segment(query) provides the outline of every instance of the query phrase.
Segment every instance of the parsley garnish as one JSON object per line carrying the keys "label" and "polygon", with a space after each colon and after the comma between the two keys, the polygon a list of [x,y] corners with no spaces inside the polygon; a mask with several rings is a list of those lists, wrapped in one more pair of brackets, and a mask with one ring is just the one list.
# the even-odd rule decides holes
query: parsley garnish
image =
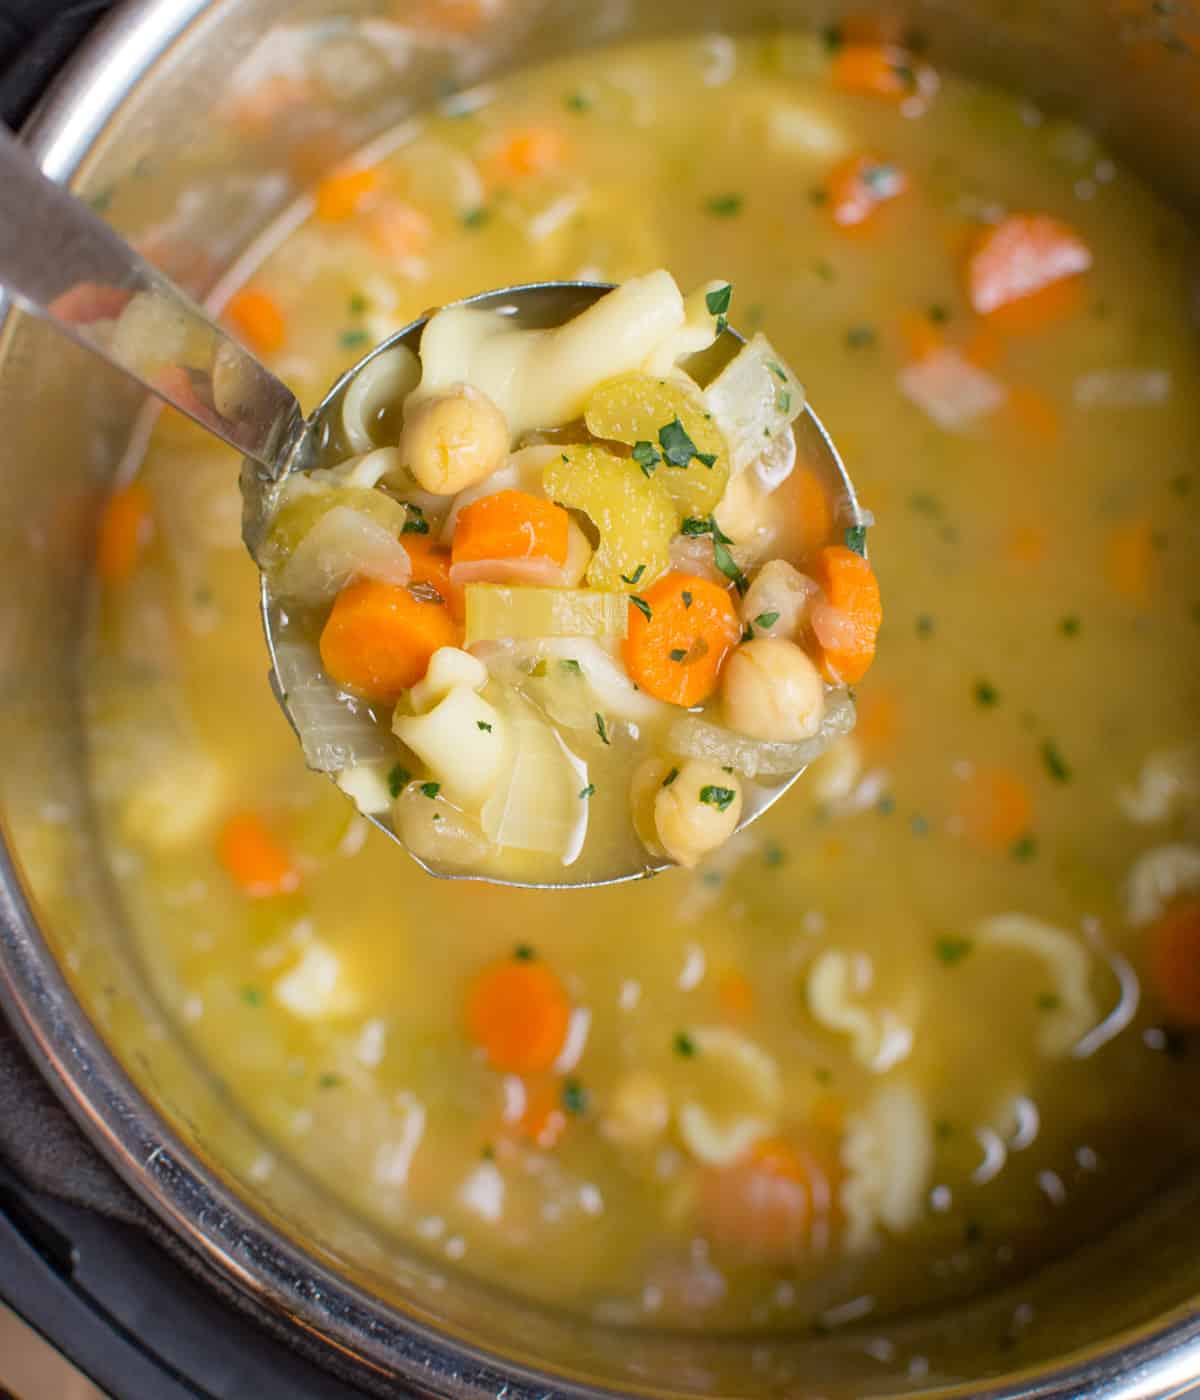
{"label": "parsley garnish", "polygon": [[777,622],[780,615],[778,611],[761,613],[753,619],[754,625],[763,629],[769,628]]}
{"label": "parsley garnish", "polygon": [[1033,859],[1037,850],[1037,843],[1035,837],[1030,834],[1026,834],[1015,840],[1010,848],[1010,853],[1013,859],[1020,862],[1027,862]]}
{"label": "parsley garnish", "polygon": [[608,735],[606,723],[604,717],[601,713],[596,712],[594,716],[596,731],[604,744],[609,746],[610,742]]}
{"label": "parsley garnish", "polygon": [[975,685],[973,692],[976,702],[983,707],[993,707],[999,702],[999,692],[987,680],[978,680]]}
{"label": "parsley garnish", "polygon": [[513,955],[515,959],[522,961],[532,961],[535,957],[535,952],[532,946],[527,944],[518,944],[514,949]]}
{"label": "parsley garnish", "polygon": [[1046,769],[1053,780],[1064,783],[1071,779],[1071,770],[1053,740],[1045,740],[1041,747],[1041,753]]}
{"label": "parsley garnish", "polygon": [[671,661],[681,663],[686,660],[687,654],[686,649],[673,649],[668,653]]}
{"label": "parsley garnish", "polygon": [[317,1082],[320,1089],[328,1089],[338,1087],[343,1081],[341,1076],[335,1073],[327,1072],[320,1075]]}
{"label": "parsley garnish", "polygon": [[735,561],[726,544],[720,540],[714,538],[714,561],[718,569],[734,583],[739,594],[744,594],[748,586],[748,581],[744,573]]}
{"label": "parsley garnish", "polygon": [[480,206],[464,212],[461,217],[461,222],[466,229],[478,229],[487,223],[490,217],[490,212],[486,207]]}
{"label": "parsley garnish", "polygon": [[786,853],[780,845],[773,841],[768,841],[764,849],[764,863],[769,868],[775,868],[783,864],[786,858]]}
{"label": "parsley garnish", "polygon": [[787,373],[778,362],[772,361],[768,361],[767,366],[768,370],[778,378],[782,383],[787,384]]}
{"label": "parsley garnish", "polygon": [[393,798],[397,798],[411,779],[411,773],[402,765],[398,763],[389,771],[387,780],[390,793]]}
{"label": "parsley garnish", "polygon": [[970,953],[973,945],[969,939],[958,937],[942,937],[935,940],[934,951],[938,959],[946,966],[953,966],[960,962]]}
{"label": "parsley garnish", "polygon": [[622,581],[632,586],[636,586],[644,573],[646,568],[645,564],[639,564],[631,575],[620,575]]}
{"label": "parsley garnish", "polygon": [[862,525],[848,526],[844,532],[844,541],[847,548],[860,555],[865,556],[867,527]]}
{"label": "parsley garnish", "polygon": [[1065,637],[1074,637],[1078,635],[1081,629],[1081,621],[1078,616],[1073,615],[1062,618],[1058,628]]}
{"label": "parsley garnish", "polygon": [[592,99],[585,93],[577,91],[568,95],[565,100],[565,104],[570,111],[581,113],[591,110],[593,103]]}
{"label": "parsley garnish", "polygon": [[663,455],[670,466],[681,468],[686,468],[693,458],[700,460],[703,465],[710,468],[715,464],[716,455],[700,453],[677,416],[672,422],[659,429],[658,437]]}
{"label": "parsley garnish", "polygon": [[736,796],[736,789],[713,785],[706,785],[700,788],[699,798],[700,802],[716,807],[719,811],[724,812],[733,802]]}
{"label": "parsley garnish", "polygon": [[369,339],[368,331],[360,328],[351,328],[341,332],[339,336],[339,343],[342,348],[351,349],[366,344]]}
{"label": "parsley garnish", "polygon": [[240,997],[247,1006],[256,1008],[264,1005],[264,994],[260,987],[250,985],[246,985],[241,988]]}
{"label": "parsley garnish", "polygon": [[422,508],[412,504],[407,504],[406,509],[409,513],[402,527],[401,534],[409,534],[428,535],[430,528],[424,517]]}
{"label": "parsley garnish", "polygon": [[708,213],[721,217],[734,216],[741,212],[743,205],[743,195],[735,193],[729,193],[709,198],[704,206]]}
{"label": "parsley garnish", "polygon": [[424,796],[430,799],[435,799],[440,791],[440,783],[432,781],[428,781],[420,784],[420,789]]}
{"label": "parsley garnish", "polygon": [[477,729],[484,732],[492,732],[494,726],[490,723],[482,720],[476,720]]}
{"label": "parsley garnish", "polygon": [[368,301],[364,294],[360,292],[355,292],[350,297],[348,303],[348,310],[351,315],[361,315],[365,313],[368,308]]}
{"label": "parsley garnish", "polygon": [[789,413],[791,406],[791,393],[785,390],[781,389],[776,392],[775,401],[775,406],[778,412],[785,413]]}
{"label": "parsley garnish", "polygon": [[1059,1009],[1061,1005],[1061,999],[1058,994],[1051,992],[1043,992],[1037,997],[1036,1004],[1038,1009],[1049,1012]]}
{"label": "parsley garnish", "polygon": [[579,1081],[574,1079],[567,1079],[564,1084],[562,1094],[562,1103],[564,1108],[570,1115],[577,1116],[583,1114],[586,1110],[588,1102],[587,1091]]}
{"label": "parsley garnish", "polygon": [[678,777],[680,772],[679,767],[672,767],[663,780],[661,786],[664,788],[671,786]]}
{"label": "parsley garnish", "polygon": [[673,1041],[673,1046],[676,1053],[685,1058],[695,1057],[697,1051],[697,1047],[693,1039],[685,1032],[680,1031],[676,1034]]}
{"label": "parsley garnish", "polygon": [[560,661],[560,668],[569,673],[582,675],[582,668],[578,660],[571,658],[565,658]]}
{"label": "parsley garnish", "polygon": [[743,627],[740,637],[740,642],[746,642],[754,640],[754,632],[752,626],[747,625]]}
{"label": "parsley garnish", "polygon": [[710,314],[717,318],[715,330],[718,336],[724,333],[728,326],[726,314],[730,306],[732,290],[731,284],[727,284],[706,294],[706,306]]}
{"label": "parsley garnish", "polygon": [[928,614],[919,614],[916,620],[915,624],[917,635],[922,638],[928,638],[933,634],[935,627],[935,623],[933,617]]}
{"label": "parsley garnish", "polygon": [[949,319],[949,310],[943,305],[935,303],[930,305],[927,311],[928,319],[935,324],[945,324]]}
{"label": "parsley garnish", "polygon": [[850,328],[846,334],[846,343],[849,348],[854,349],[866,348],[874,345],[876,338],[876,333],[873,327],[866,325],[859,325]]}
{"label": "parsley garnish", "polygon": [[680,594],[685,607],[686,608],[691,608],[693,601],[693,594],[689,591],[685,590]]}
{"label": "parsley garnish", "polygon": [[579,793],[579,799],[584,800],[589,798],[595,793],[596,789],[595,784],[589,782]]}
{"label": "parsley garnish", "polygon": [[629,600],[643,615],[647,621],[652,621],[653,615],[651,607],[645,600],[637,595],[630,594]]}
{"label": "parsley garnish", "polygon": [[637,462],[645,476],[650,477],[661,460],[661,455],[651,442],[644,440],[639,440],[634,445],[632,451],[633,460]]}

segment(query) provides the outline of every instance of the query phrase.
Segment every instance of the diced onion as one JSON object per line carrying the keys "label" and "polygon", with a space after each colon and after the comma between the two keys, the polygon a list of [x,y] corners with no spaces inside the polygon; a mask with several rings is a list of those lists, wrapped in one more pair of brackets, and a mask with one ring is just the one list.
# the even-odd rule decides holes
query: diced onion
{"label": "diced onion", "polygon": [[680,756],[704,759],[732,768],[747,779],[789,776],[806,767],[820,757],[835,739],[851,730],[855,720],[854,704],[846,693],[834,691],[828,696],[825,714],[820,731],[810,739],[794,743],[778,743],[753,740],[693,716],[682,718],[673,725],[667,736],[669,749]]}
{"label": "diced onion", "polygon": [[338,690],[321,670],[315,650],[308,646],[285,642],[276,647],[276,664],[286,705],[298,733],[308,767],[333,774],[349,767],[394,756],[396,744],[386,730],[378,725],[368,705]]}
{"label": "diced onion", "polygon": [[625,637],[627,630],[629,605],[625,594],[579,589],[528,588],[479,583],[466,587],[466,646],[482,640],[536,640],[543,637]]}
{"label": "diced onion", "polygon": [[729,445],[732,471],[734,475],[754,465],[764,454],[764,445],[787,429],[804,408],[804,391],[766,337],[758,333],[704,390],[705,403]]}
{"label": "diced onion", "polygon": [[329,601],[353,578],[364,577],[395,585],[407,584],[411,576],[411,562],[405,548],[388,528],[360,512],[345,506],[335,506],[324,513],[302,539],[271,580],[272,591],[277,597],[315,607]]}

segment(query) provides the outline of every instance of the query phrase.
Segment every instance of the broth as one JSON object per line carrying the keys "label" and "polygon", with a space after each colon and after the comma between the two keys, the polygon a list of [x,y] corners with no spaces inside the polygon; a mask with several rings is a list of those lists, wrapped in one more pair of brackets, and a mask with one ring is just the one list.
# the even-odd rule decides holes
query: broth
{"label": "broth", "polygon": [[[1196,246],[1181,223],[1080,131],[998,91],[899,65],[899,102],[835,89],[821,40],[787,34],[759,41],[687,40],[608,51],[518,75],[403,130],[373,159],[396,193],[347,209],[319,193],[315,215],[290,223],[251,279],[282,315],[269,360],[309,407],[366,346],[435,304],[490,286],[554,277],[623,278],[663,264],[685,285],[717,272],[734,283],[739,328],[764,330],[794,367],[879,523],[871,548],[890,611],[853,734],[818,763],[789,798],[702,868],[611,891],[536,894],[428,879],[363,822],[331,784],[309,771],[266,686],[255,568],[240,549],[236,461],[169,414],[158,421],[131,501],[153,525],[99,589],[89,680],[92,771],[120,886],[154,981],[195,1046],[266,1135],[380,1230],[509,1289],[603,1321],[726,1328],[828,1326],[981,1290],[1019,1276],[1130,1210],[1200,1145],[1192,1006],[1150,969],[1149,934],[1167,902],[1200,883],[1196,713],[1200,699],[1197,344],[1188,306]],[[1080,232],[1094,257],[1072,305],[1039,329],[1000,331],[971,312],[961,286],[965,247],[979,225],[1010,209],[1050,212]],[[464,1033],[463,1002],[479,969],[508,958],[549,968],[572,1005],[555,1070],[525,1079],[492,1070]],[[830,169],[864,150],[904,172],[910,186],[857,233],[837,229],[829,211]],[[277,894],[252,899],[221,868],[220,834],[239,812],[261,822],[282,865]],[[492,163],[513,131],[543,133],[508,194],[496,193]],[[965,397],[909,373],[951,347]]]}

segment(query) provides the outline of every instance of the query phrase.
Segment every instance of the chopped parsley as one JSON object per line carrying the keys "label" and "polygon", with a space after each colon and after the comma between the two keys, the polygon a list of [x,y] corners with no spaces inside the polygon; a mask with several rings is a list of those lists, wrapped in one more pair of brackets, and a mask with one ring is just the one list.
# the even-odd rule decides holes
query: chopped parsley
{"label": "chopped parsley", "polygon": [[844,533],[844,541],[846,547],[861,556],[865,556],[867,528],[864,524],[847,527]]}
{"label": "chopped parsley", "polygon": [[1039,1010],[1049,1012],[1057,1010],[1061,1007],[1061,999],[1059,995],[1053,992],[1044,992],[1039,994],[1036,1000],[1036,1005]]}
{"label": "chopped parsley", "polygon": [[1081,626],[1081,621],[1079,617],[1075,615],[1069,615],[1060,620],[1059,627],[1060,632],[1066,637],[1074,637],[1080,634]]}
{"label": "chopped parsley", "polygon": [[490,220],[490,211],[485,207],[479,206],[464,212],[461,216],[461,222],[465,228],[473,230],[483,227]]}
{"label": "chopped parsley", "polygon": [[699,795],[699,802],[716,807],[721,812],[725,812],[733,802],[737,794],[735,789],[716,785],[709,784],[701,787]]}
{"label": "chopped parsley", "polygon": [[784,863],[786,859],[786,852],[776,841],[768,841],[765,846],[763,855],[765,865],[769,868],[776,868]]}
{"label": "chopped parsley", "polygon": [[513,955],[516,960],[523,961],[532,961],[535,957],[535,951],[531,945],[525,944],[519,944],[514,948]]}
{"label": "chopped parsley", "polygon": [[705,295],[706,306],[710,314],[717,316],[728,312],[731,303],[732,285],[727,283],[721,287],[715,289]]}
{"label": "chopped parsley", "polygon": [[590,111],[593,105],[593,101],[591,97],[579,90],[566,95],[565,104],[568,110],[578,113]]}
{"label": "chopped parsley", "polygon": [[701,454],[679,420],[677,416],[673,421],[659,429],[658,437],[662,452],[669,466],[685,469],[693,458],[698,459],[704,466],[711,468],[716,460],[715,454]]}
{"label": "chopped parsley", "polygon": [[531,678],[544,678],[547,674],[547,660],[543,657],[536,660],[529,666],[528,673]]}
{"label": "chopped parsley", "polygon": [[840,49],[844,42],[844,37],[842,27],[836,24],[831,24],[824,27],[821,31],[822,39],[828,52],[833,53]]}
{"label": "chopped parsley", "polygon": [[765,629],[769,628],[775,624],[778,620],[780,615],[777,611],[759,613],[753,620],[754,625],[760,628]]}
{"label": "chopped parsley", "polygon": [[923,613],[918,615],[915,621],[915,628],[918,636],[924,639],[926,639],[932,635],[935,629],[935,622],[931,615]]}
{"label": "chopped parsley", "polygon": [[610,741],[608,736],[607,727],[604,717],[601,713],[597,712],[594,715],[596,731],[604,745],[609,745]]}
{"label": "chopped parsley", "polygon": [[715,540],[728,545],[733,542],[731,538],[723,533],[712,515],[705,517],[688,517],[683,520],[680,527],[682,535],[695,537],[711,534]]}
{"label": "chopped parsley", "polygon": [[988,708],[996,706],[999,701],[999,693],[993,685],[985,680],[978,680],[973,689],[974,700],[981,706]]}
{"label": "chopped parsley", "polygon": [[707,212],[717,217],[728,217],[735,216],[741,212],[744,203],[743,196],[737,193],[728,193],[709,198],[704,206]]}
{"label": "chopped parsley", "polygon": [[411,779],[411,774],[402,764],[396,763],[388,773],[387,781],[390,794],[394,799],[399,797],[401,792]]}
{"label": "chopped parsley", "polygon": [[494,726],[489,722],[478,720],[476,722],[477,729],[484,732],[492,732]]}
{"label": "chopped parsley", "polygon": [[646,568],[645,564],[639,564],[631,575],[621,575],[621,580],[631,586],[636,586],[644,573]]}
{"label": "chopped parsley", "polygon": [[857,325],[850,328],[846,333],[846,344],[849,349],[861,349],[870,347],[875,344],[877,337],[875,329],[868,325]]}
{"label": "chopped parsley", "polygon": [[954,1131],[953,1126],[948,1120],[942,1119],[938,1119],[934,1125],[935,1137],[940,1141],[945,1141],[951,1138]]}
{"label": "chopped parsley", "polygon": [[644,599],[637,595],[629,594],[629,601],[641,612],[648,622],[653,620],[653,613],[651,607]]}
{"label": "chopped parsley", "polygon": [[752,626],[747,625],[742,630],[740,638],[740,642],[746,642],[754,640],[754,634]]}
{"label": "chopped parsley", "polygon": [[1013,859],[1025,864],[1035,858],[1037,851],[1037,842],[1035,837],[1028,833],[1016,839],[1010,847],[1010,854]]}
{"label": "chopped parsley", "polygon": [[748,581],[744,573],[735,561],[726,544],[714,537],[714,561],[718,569],[735,584],[739,594],[744,594],[748,587]]}
{"label": "chopped parsley", "polygon": [[343,1082],[342,1076],[331,1072],[321,1073],[318,1079],[317,1084],[320,1089],[328,1089],[340,1086]]}
{"label": "chopped parsley", "polygon": [[369,340],[368,332],[361,328],[351,328],[342,331],[339,336],[339,343],[342,348],[349,349],[365,345]]}
{"label": "chopped parsley", "polygon": [[639,440],[634,445],[632,451],[633,460],[637,462],[645,476],[650,477],[658,464],[662,459],[660,454],[651,442],[644,440]]}
{"label": "chopped parsley", "polygon": [[364,314],[368,308],[368,302],[366,296],[360,292],[355,292],[350,297],[348,301],[348,309],[350,314],[356,316]]}
{"label": "chopped parsley", "polygon": [[937,958],[946,966],[954,966],[961,962],[970,952],[973,946],[970,940],[960,937],[947,936],[938,938],[934,945],[934,951]]}
{"label": "chopped parsley", "polygon": [[430,529],[428,521],[424,517],[421,507],[409,503],[405,506],[408,514],[402,527],[401,534],[410,534],[427,535]]}
{"label": "chopped parsley", "polygon": [[1172,478],[1170,484],[1171,488],[1175,494],[1182,496],[1186,495],[1190,492],[1192,485],[1192,478],[1186,474],[1179,474]]}
{"label": "chopped parsley", "polygon": [[910,820],[910,828],[914,836],[923,836],[927,835],[930,829],[928,820],[921,813],[914,813]]}
{"label": "chopped parsley", "polygon": [[776,391],[775,402],[775,406],[778,412],[787,414],[786,413],[790,412],[792,397],[790,392],[783,389]]}
{"label": "chopped parsley", "polygon": [[777,361],[767,361],[767,367],[782,383],[787,384],[787,373]]}
{"label": "chopped parsley", "polygon": [[1054,741],[1047,739],[1041,744],[1041,757],[1049,775],[1054,781],[1062,783],[1069,781],[1072,775],[1071,770]]}
{"label": "chopped parsley", "polygon": [[573,1078],[565,1081],[562,1092],[562,1103],[566,1112],[574,1116],[582,1115],[586,1111],[588,1103],[588,1096],[587,1091],[579,1081]]}
{"label": "chopped parsley", "polygon": [[949,320],[950,314],[948,308],[942,304],[938,303],[934,303],[929,306],[927,310],[928,319],[935,324],[944,324]]}
{"label": "chopped parsley", "polygon": [[693,594],[689,591],[685,590],[680,594],[685,607],[686,608],[691,608],[693,601]]}
{"label": "chopped parsley", "polygon": [[697,1047],[693,1039],[685,1032],[680,1031],[676,1034],[673,1041],[673,1047],[676,1053],[685,1058],[691,1058],[697,1054]]}
{"label": "chopped parsley", "polygon": [[671,786],[678,777],[680,772],[679,767],[672,767],[664,778],[661,785],[664,788]]}
{"label": "chopped parsley", "polygon": [[818,258],[812,262],[812,271],[820,280],[829,283],[834,281],[836,276],[835,269],[829,261],[823,258]]}
{"label": "chopped parsley", "polygon": [[578,795],[581,800],[585,800],[591,797],[595,793],[596,788],[594,783],[590,783],[581,789]]}
{"label": "chopped parsley", "polygon": [[669,656],[673,662],[681,663],[685,661],[688,653],[686,649],[677,648],[670,651]]}
{"label": "chopped parsley", "polygon": [[890,794],[884,794],[879,799],[876,805],[879,813],[883,815],[889,815],[895,811],[895,798]]}
{"label": "chopped parsley", "polygon": [[440,791],[440,783],[432,781],[428,781],[420,784],[420,789],[423,795],[427,798],[432,799],[436,798]]}
{"label": "chopped parsley", "polygon": [[261,988],[253,985],[246,985],[241,988],[240,996],[243,1003],[250,1007],[257,1008],[264,1004],[264,994]]}
{"label": "chopped parsley", "polygon": [[560,660],[560,668],[564,671],[573,674],[582,675],[582,667],[576,658],[565,658]]}

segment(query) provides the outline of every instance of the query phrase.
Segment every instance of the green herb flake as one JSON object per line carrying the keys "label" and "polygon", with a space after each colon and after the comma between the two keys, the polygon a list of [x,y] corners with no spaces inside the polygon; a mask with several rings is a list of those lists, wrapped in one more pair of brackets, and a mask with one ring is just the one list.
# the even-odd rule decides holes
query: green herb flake
{"label": "green herb flake", "polygon": [[262,988],[252,985],[244,985],[240,991],[240,997],[243,1003],[249,1007],[256,1008],[260,1007],[264,1004],[265,998]]}
{"label": "green herb flake", "polygon": [[369,335],[365,329],[359,328],[351,328],[342,331],[339,336],[339,344],[342,348],[349,349],[360,347],[368,343]]}
{"label": "green herb flake", "polygon": [[679,776],[681,770],[677,767],[672,767],[664,778],[661,785],[664,788],[671,786]]}
{"label": "green herb flake", "polygon": [[622,581],[629,585],[634,586],[639,582],[644,573],[646,568],[645,564],[639,564],[631,575],[621,575]]}
{"label": "green herb flake", "polygon": [[776,392],[775,401],[775,406],[778,412],[787,414],[786,413],[790,412],[792,397],[789,391],[781,389]]}
{"label": "green herb flake", "polygon": [[867,528],[864,524],[847,527],[844,533],[844,541],[846,547],[861,556],[865,556]]}
{"label": "green herb flake", "polygon": [[1170,486],[1172,490],[1176,495],[1183,496],[1189,494],[1192,488],[1192,479],[1190,475],[1186,474],[1180,474],[1175,476],[1171,479]]}
{"label": "green herb flake", "polygon": [[823,282],[832,283],[836,277],[836,273],[832,264],[827,259],[819,258],[812,262],[812,272]]}
{"label": "green herb flake", "polygon": [[318,1077],[317,1083],[318,1087],[323,1090],[339,1087],[343,1082],[343,1077],[330,1071],[322,1074]]}
{"label": "green herb flake", "polygon": [[875,329],[868,325],[857,325],[850,328],[846,333],[846,346],[851,349],[862,349],[871,347],[876,343],[877,335]]}
{"label": "green herb flake", "polygon": [[543,657],[533,662],[529,667],[528,673],[531,678],[545,678],[548,672],[547,660]]}
{"label": "green herb flake", "polygon": [[705,298],[706,306],[710,314],[714,316],[724,316],[728,311],[731,303],[732,285],[728,283],[707,293]]}
{"label": "green herb flake", "polygon": [[596,731],[601,740],[605,745],[609,745],[610,741],[607,730],[607,726],[604,717],[601,713],[596,712],[594,716]]}
{"label": "green herb flake", "polygon": [[928,820],[921,813],[914,813],[910,820],[910,828],[914,836],[923,836],[928,835],[930,828]]}
{"label": "green herb flake", "polygon": [[406,508],[409,513],[402,527],[401,534],[429,535],[430,531],[430,526],[419,507],[409,504]]}
{"label": "green herb flake", "polygon": [[934,619],[931,615],[922,613],[918,615],[915,621],[915,629],[919,638],[926,639],[933,635],[935,628],[935,623]]}
{"label": "green herb flake", "polygon": [[669,653],[669,657],[674,662],[681,663],[685,661],[688,653],[686,649],[672,649]]}
{"label": "green herb flake", "polygon": [[644,440],[639,440],[633,445],[632,454],[633,460],[637,462],[645,476],[650,477],[661,460],[661,455],[651,442]]}
{"label": "green herb flake", "polygon": [[490,220],[490,212],[486,207],[480,206],[464,212],[461,216],[461,222],[464,227],[470,230],[476,230],[483,227]]}
{"label": "green herb flake", "polygon": [[590,783],[581,789],[578,795],[581,800],[587,800],[595,793],[596,788],[594,783]]}
{"label": "green herb flake", "polygon": [[517,945],[513,951],[513,957],[519,961],[533,961],[536,956],[535,951],[531,945],[522,943]]}
{"label": "green herb flake", "polygon": [[716,460],[715,454],[705,454],[698,452],[693,442],[679,419],[675,418],[672,422],[665,425],[659,430],[658,437],[662,452],[669,466],[685,469],[693,458],[698,459],[704,466],[711,468]]}
{"label": "green herb flake", "polygon": [[636,607],[641,612],[648,622],[652,621],[653,617],[652,608],[646,600],[638,595],[629,594],[629,602]]}
{"label": "green herb flake", "polygon": [[582,667],[576,658],[565,658],[560,660],[560,669],[568,673],[578,675],[582,675]]}
{"label": "green herb flake", "polygon": [[704,205],[705,210],[710,214],[719,217],[730,217],[738,215],[742,210],[744,202],[742,195],[737,193],[727,193],[709,198]]}
{"label": "green herb flake", "polygon": [[970,940],[960,937],[947,936],[935,939],[934,950],[937,959],[948,967],[954,966],[961,962],[971,951],[973,946]]}
{"label": "green herb flake", "polygon": [[689,591],[685,590],[681,592],[681,597],[684,604],[685,608],[691,608],[693,601],[693,594]]}
{"label": "green herb flake", "polygon": [[765,844],[763,855],[765,865],[769,868],[778,868],[786,861],[786,852],[777,842],[770,840]]}
{"label": "green herb flake", "polygon": [[735,789],[716,785],[705,785],[700,789],[699,802],[716,807],[718,811],[725,812],[733,802],[737,794]]}
{"label": "green herb flake", "polygon": [[1039,994],[1036,1000],[1036,1005],[1039,1010],[1047,1012],[1051,1012],[1060,1009],[1061,1005],[1061,999],[1059,995],[1053,992],[1044,992]]}
{"label": "green herb flake", "polygon": [[1064,637],[1073,638],[1079,635],[1081,628],[1081,619],[1075,615],[1070,615],[1061,619],[1059,626],[1059,630]]}
{"label": "green herb flake", "polygon": [[938,303],[934,303],[929,306],[927,310],[927,317],[933,324],[940,325],[945,324],[950,318],[950,314],[948,308],[942,304]]}
{"label": "green herb flake", "polygon": [[954,1132],[953,1126],[948,1120],[940,1119],[934,1123],[934,1130],[936,1139],[943,1142],[948,1140],[952,1137]]}
{"label": "green herb flake", "polygon": [[964,1228],[964,1243],[969,1246],[978,1244],[982,1241],[984,1232],[982,1226],[979,1222],[971,1220],[967,1222]]}
{"label": "green herb flake", "polygon": [[432,800],[437,797],[440,791],[440,783],[432,781],[427,781],[420,784],[420,790],[425,797]]}
{"label": "green herb flake", "polygon": [[366,296],[360,292],[355,292],[350,297],[348,301],[348,308],[349,314],[356,316],[363,315],[367,311],[369,303]]}
{"label": "green herb flake", "polygon": [[831,54],[835,53],[843,46],[844,36],[842,28],[836,24],[831,24],[822,28],[821,33],[822,40],[827,50]]}
{"label": "green herb flake", "polygon": [[1035,837],[1028,833],[1016,839],[1010,847],[1010,855],[1016,862],[1027,863],[1033,860],[1037,853],[1037,842]]}
{"label": "green herb flake", "polygon": [[586,1112],[588,1104],[588,1092],[579,1081],[573,1078],[565,1081],[562,1092],[562,1104],[565,1111],[573,1116],[579,1116]]}
{"label": "green herb flake", "polygon": [[1072,771],[1053,740],[1047,739],[1042,744],[1040,750],[1044,765],[1050,777],[1056,782],[1065,783],[1071,779]]}
{"label": "green herb flake", "polygon": [[995,707],[999,702],[999,693],[991,683],[985,680],[979,680],[974,684],[973,695],[976,703],[982,707],[988,708]]}
{"label": "green herb flake", "polygon": [[890,794],[885,794],[879,798],[876,805],[878,812],[882,815],[891,815],[895,809],[895,798]]}
{"label": "green herb flake", "polygon": [[726,544],[714,538],[714,562],[721,573],[732,581],[740,594],[744,594],[748,587],[748,581],[744,573],[735,561]]}
{"label": "green herb flake", "polygon": [[684,1058],[693,1058],[697,1053],[697,1047],[691,1036],[682,1031],[675,1034],[673,1041],[673,1047],[676,1053]]}
{"label": "green herb flake", "polygon": [[762,629],[767,629],[773,626],[778,620],[780,616],[778,611],[760,613],[753,620],[754,625]]}
{"label": "green herb flake", "polygon": [[767,361],[767,369],[780,380],[785,385],[788,381],[788,377],[787,373],[781,365],[775,361]]}
{"label": "green herb flake", "polygon": [[388,773],[387,781],[390,794],[393,799],[398,798],[411,779],[411,774],[402,764],[396,763]]}
{"label": "green herb flake", "polygon": [[578,113],[584,113],[590,111],[593,106],[593,101],[590,96],[580,91],[576,91],[566,95],[565,104],[568,110]]}
{"label": "green herb flake", "polygon": [[833,1081],[833,1076],[831,1071],[825,1067],[817,1067],[814,1071],[814,1077],[817,1083],[824,1087],[829,1086]]}
{"label": "green herb flake", "polygon": [[478,730],[489,733],[493,731],[493,725],[489,722],[478,720],[477,719],[476,724]]}

